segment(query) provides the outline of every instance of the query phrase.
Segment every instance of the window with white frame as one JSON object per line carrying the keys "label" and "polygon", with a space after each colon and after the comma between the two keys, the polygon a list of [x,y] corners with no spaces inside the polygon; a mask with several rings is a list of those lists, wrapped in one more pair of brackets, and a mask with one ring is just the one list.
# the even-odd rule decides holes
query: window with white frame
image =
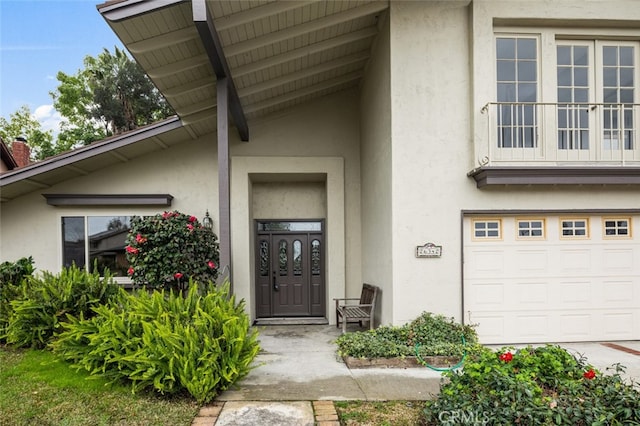
{"label": "window with white frame", "polygon": [[[496,56],[497,146],[501,148],[537,148],[539,135],[545,133],[539,125],[553,125],[557,128],[555,145],[559,151],[600,150],[604,152],[638,150],[638,136],[636,132],[640,110],[638,91],[640,76],[640,45],[639,41],[615,40],[615,34],[592,38],[574,31],[575,35],[559,34],[554,29],[541,29],[539,33],[523,34],[511,34],[495,33]],[[555,90],[548,90],[549,85],[555,84]]]}
{"label": "window with white frame", "polygon": [[631,233],[630,218],[609,218],[605,217],[603,220],[603,237],[608,238],[631,238]]}
{"label": "window with white frame", "polygon": [[517,237],[524,239],[543,239],[545,236],[545,219],[519,219],[516,221],[517,225]]}
{"label": "window with white frame", "polygon": [[473,233],[474,239],[500,239],[502,234],[501,225],[501,219],[487,220],[479,220],[473,220]]}
{"label": "window with white frame", "polygon": [[126,258],[126,238],[129,231],[132,216],[63,216],[61,220],[63,248],[62,253],[62,262],[64,267],[68,267],[74,264],[93,273],[95,266],[100,273],[108,268],[112,275],[126,277],[129,264]]}
{"label": "window with white frame", "polygon": [[574,219],[560,219],[561,234],[561,238],[589,238],[589,222],[588,218],[576,218]]}

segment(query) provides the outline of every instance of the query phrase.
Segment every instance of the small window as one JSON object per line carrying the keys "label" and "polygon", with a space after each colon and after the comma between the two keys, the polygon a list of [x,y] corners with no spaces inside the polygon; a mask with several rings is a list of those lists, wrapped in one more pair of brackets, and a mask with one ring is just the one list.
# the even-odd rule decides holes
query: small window
{"label": "small window", "polygon": [[589,224],[589,220],[586,218],[580,218],[578,219],[561,219],[560,223],[561,225],[561,238],[588,238],[589,236],[588,228]]}
{"label": "small window", "polygon": [[501,222],[500,218],[495,220],[473,220],[473,237],[476,239],[500,239],[502,234],[501,227]]}
{"label": "small window", "polygon": [[603,238],[631,238],[631,231],[630,218],[603,218]]}
{"label": "small window", "polygon": [[524,239],[545,239],[545,223],[544,219],[527,219],[525,220],[517,220],[517,238]]}

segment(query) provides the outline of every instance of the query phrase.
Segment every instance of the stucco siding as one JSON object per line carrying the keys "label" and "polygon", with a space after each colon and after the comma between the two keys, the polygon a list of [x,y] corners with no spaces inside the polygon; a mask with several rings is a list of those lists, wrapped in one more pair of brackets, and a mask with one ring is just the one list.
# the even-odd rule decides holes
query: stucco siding
{"label": "stucco siding", "polygon": [[[372,57],[368,65],[362,86],[360,104],[361,111],[362,201],[362,277],[364,282],[379,286],[381,290],[379,315],[376,319],[384,324],[392,323],[393,311],[394,286],[399,284],[393,282],[393,260],[392,235],[395,231],[392,225],[392,166],[390,69],[389,64],[390,55],[389,20],[386,16],[372,51]],[[348,297],[359,297],[358,291],[352,291]]]}

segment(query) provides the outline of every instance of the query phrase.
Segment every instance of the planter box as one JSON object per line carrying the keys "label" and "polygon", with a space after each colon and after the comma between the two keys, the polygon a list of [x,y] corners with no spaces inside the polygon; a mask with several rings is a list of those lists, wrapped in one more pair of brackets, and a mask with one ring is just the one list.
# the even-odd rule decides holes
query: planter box
{"label": "planter box", "polygon": [[[346,356],[343,359],[348,368],[352,369],[371,368],[416,368],[414,367],[426,368],[425,366],[419,363],[416,357],[412,356],[401,358],[357,358]],[[423,361],[434,367],[443,368],[452,366],[456,364],[460,361],[460,357],[444,356],[428,356],[423,358]]]}

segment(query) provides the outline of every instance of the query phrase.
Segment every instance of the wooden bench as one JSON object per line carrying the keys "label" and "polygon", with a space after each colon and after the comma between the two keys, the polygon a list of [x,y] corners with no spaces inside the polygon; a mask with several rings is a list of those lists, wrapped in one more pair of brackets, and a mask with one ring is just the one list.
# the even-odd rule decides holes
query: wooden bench
{"label": "wooden bench", "polygon": [[[336,325],[339,328],[342,317],[342,332],[346,334],[346,325],[349,320],[358,321],[362,327],[364,321],[369,322],[369,328],[374,329],[374,315],[377,296],[379,292],[379,288],[373,285],[363,284],[360,298],[339,298],[335,299],[337,320]],[[357,301],[359,303],[352,303]]]}

